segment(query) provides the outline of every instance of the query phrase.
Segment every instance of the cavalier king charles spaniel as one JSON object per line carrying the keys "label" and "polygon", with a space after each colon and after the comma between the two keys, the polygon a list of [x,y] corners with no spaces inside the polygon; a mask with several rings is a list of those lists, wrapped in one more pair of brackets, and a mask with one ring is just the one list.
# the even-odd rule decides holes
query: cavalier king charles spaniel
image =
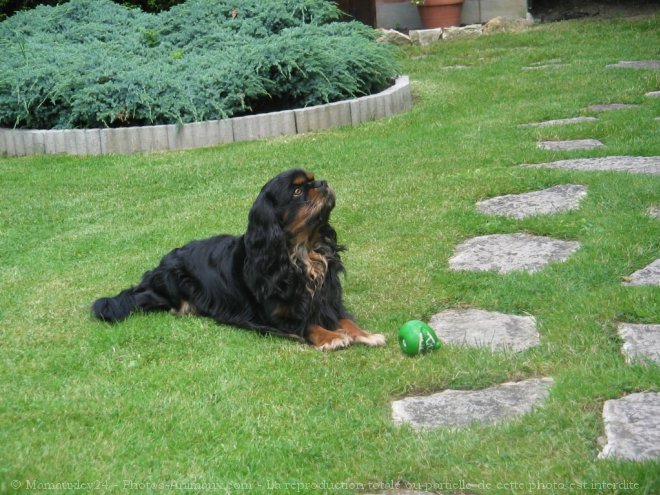
{"label": "cavalier king charles spaniel", "polygon": [[112,297],[98,299],[91,307],[96,318],[110,322],[122,320],[134,312],[169,311],[178,315],[192,314],[209,317],[218,322],[294,339],[311,344],[320,350],[334,350],[358,343],[374,346],[385,345],[385,336],[372,334],[360,328],[344,307],[339,274],[344,270],[340,257],[343,247],[337,244],[337,234],[328,221],[335,204],[335,194],[325,181],[315,180],[314,175],[299,168],[280,173],[263,187],[249,213],[247,231],[241,236],[222,235],[189,243],[164,255],[158,267],[144,274],[140,283]]}

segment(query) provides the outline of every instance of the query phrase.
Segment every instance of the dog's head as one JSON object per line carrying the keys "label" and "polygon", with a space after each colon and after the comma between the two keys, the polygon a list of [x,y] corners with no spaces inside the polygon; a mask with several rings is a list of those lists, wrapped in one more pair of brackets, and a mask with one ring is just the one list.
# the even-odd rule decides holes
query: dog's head
{"label": "dog's head", "polygon": [[245,245],[252,269],[268,273],[280,273],[292,266],[305,273],[310,290],[315,290],[323,281],[328,264],[328,256],[332,256],[337,249],[335,232],[329,224],[330,214],[335,205],[335,194],[325,181],[315,179],[314,175],[301,169],[293,169],[282,173],[270,180],[262,189],[249,213],[248,228],[245,237]]}
{"label": "dog's head", "polygon": [[315,180],[313,173],[298,169],[293,169],[282,173],[270,180],[262,189],[250,212],[249,221],[251,228],[253,224],[265,226],[271,229],[278,227],[285,233],[289,243],[310,239],[318,229],[329,221],[330,214],[335,205],[335,194],[324,180]]}

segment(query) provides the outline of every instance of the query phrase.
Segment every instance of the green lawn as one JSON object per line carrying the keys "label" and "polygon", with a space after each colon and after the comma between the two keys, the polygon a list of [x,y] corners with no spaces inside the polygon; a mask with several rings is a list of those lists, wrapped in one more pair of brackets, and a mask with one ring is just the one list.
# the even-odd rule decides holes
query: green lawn
{"label": "green lawn", "polygon": [[[660,390],[660,367],[625,365],[616,331],[617,321],[660,323],[660,290],[656,287],[623,287],[622,278],[660,257],[660,224],[645,212],[660,201],[660,176],[534,169],[517,166],[569,157],[616,155],[660,156],[660,101],[643,95],[660,88],[659,71],[605,69],[606,63],[660,58],[660,16],[651,19],[567,22],[535,27],[529,32],[445,43],[431,49],[410,49],[401,53],[405,70],[411,76],[415,103],[411,112],[378,122],[321,133],[177,153],[82,158],[64,156],[0,159],[0,447],[0,493],[56,488],[48,493],[89,491],[84,483],[114,493],[163,491],[171,481],[190,493],[247,492],[351,493],[401,483],[441,490],[447,482],[461,487],[444,493],[527,493],[531,482],[542,493],[659,493],[660,462],[621,462],[596,460],[604,430],[601,417],[603,402],[636,391]],[[91,319],[88,307],[97,296],[112,294],[133,283],[174,246],[221,232],[242,234],[251,203],[266,179],[292,166],[304,166],[329,181],[339,196],[333,219],[342,243],[347,243],[345,301],[363,326],[388,335],[386,348],[354,347],[333,353],[216,324],[206,319],[155,314],[136,316],[114,327]],[[556,381],[544,406],[519,419],[496,426],[419,433],[391,424],[391,399],[451,388],[476,389],[543,375]],[[396,344],[397,328],[408,319],[426,319],[443,309],[466,306],[537,317],[542,345],[517,355],[447,346],[419,359],[404,356]],[[567,263],[554,264],[536,274],[449,272],[448,260],[457,244],[478,234],[522,232],[580,241],[582,247]],[[580,210],[518,221],[478,214],[474,203],[491,196],[531,191],[569,182],[589,187]],[[552,128],[519,128],[520,123],[585,115],[584,106],[608,102],[641,103],[642,109],[601,113],[597,122]],[[605,149],[568,153],[538,150],[536,140],[596,138],[608,145]],[[561,58],[562,68],[522,71],[522,66]],[[461,63],[470,69],[446,69]]]}

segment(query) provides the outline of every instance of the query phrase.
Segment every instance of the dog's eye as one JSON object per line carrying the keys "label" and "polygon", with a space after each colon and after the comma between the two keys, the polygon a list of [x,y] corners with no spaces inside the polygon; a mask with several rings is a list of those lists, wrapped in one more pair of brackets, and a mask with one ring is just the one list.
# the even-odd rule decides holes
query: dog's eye
{"label": "dog's eye", "polygon": [[293,195],[294,197],[298,197],[302,195],[303,193],[303,189],[300,187],[298,187],[294,190]]}

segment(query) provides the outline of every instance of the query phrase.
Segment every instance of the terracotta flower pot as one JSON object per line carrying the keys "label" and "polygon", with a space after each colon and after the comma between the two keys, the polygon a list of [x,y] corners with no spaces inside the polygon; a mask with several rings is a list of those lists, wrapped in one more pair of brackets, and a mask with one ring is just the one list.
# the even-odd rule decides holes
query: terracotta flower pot
{"label": "terracotta flower pot", "polygon": [[464,0],[425,0],[423,5],[417,5],[423,25],[427,29],[443,27],[456,26],[460,24],[460,19],[462,7]]}

